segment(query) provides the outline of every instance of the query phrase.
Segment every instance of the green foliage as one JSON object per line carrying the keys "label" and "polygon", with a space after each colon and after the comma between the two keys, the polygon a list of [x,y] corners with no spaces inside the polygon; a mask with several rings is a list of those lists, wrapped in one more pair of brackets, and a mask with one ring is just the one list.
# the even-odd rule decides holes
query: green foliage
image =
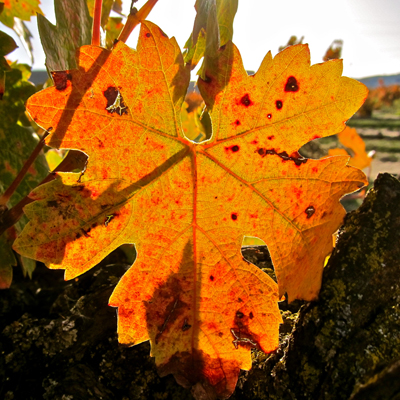
{"label": "green foliage", "polygon": [[12,37],[1,31],[0,32],[0,101],[4,95],[5,87],[5,76],[6,72],[10,71],[11,69],[7,61],[4,56],[12,52],[18,47]]}
{"label": "green foliage", "polygon": [[[25,101],[36,92],[35,86],[28,81],[30,74],[30,68],[26,65],[14,63],[10,65],[10,70],[7,74],[7,86],[3,99],[0,103],[0,121],[2,121],[0,128],[0,193],[2,193],[9,187],[37,144],[38,140],[34,135],[34,131],[25,115]],[[8,208],[13,207],[44,179],[48,172],[48,166],[42,154],[36,160],[7,204]],[[9,283],[12,276],[11,266],[17,264],[11,249],[12,242],[15,238],[13,232],[9,232],[1,237],[0,270],[0,279]],[[31,275],[35,267],[35,261],[24,258],[21,259],[24,274]],[[15,224],[15,230],[17,234],[21,232],[27,221],[25,216]]]}
{"label": "green foliage", "polygon": [[1,31],[0,32],[0,56],[4,56],[10,53],[16,49],[18,47],[13,38],[7,34]]}
{"label": "green foliage", "polygon": [[106,29],[106,47],[110,49],[111,49],[115,41],[123,28],[122,17],[110,17],[107,24]]}
{"label": "green foliage", "polygon": [[4,233],[0,238],[0,289],[4,289],[9,288],[12,282],[13,272],[12,268],[17,265],[17,261],[11,247],[12,242],[12,238],[10,238],[9,232]]}
{"label": "green foliage", "polygon": [[[104,30],[109,20],[109,15],[113,6],[114,0],[103,0],[102,4],[101,25],[101,26]],[[95,0],[86,0],[87,6],[91,17],[93,17],[93,12],[95,4]],[[119,2],[121,5],[122,6],[122,2]],[[118,9],[118,4],[117,7]]]}
{"label": "green foliage", "polygon": [[13,29],[20,39],[23,46],[33,62],[33,52],[31,40],[32,36],[24,21],[28,21],[37,14],[43,14],[39,6],[41,0],[26,0],[22,1],[18,0],[9,0],[4,3],[0,3],[0,22],[1,22],[8,27]]}
{"label": "green foliage", "polygon": [[[193,70],[204,55],[205,65],[208,58],[215,58],[218,49],[232,39],[233,33],[233,22],[238,6],[238,0],[197,0],[195,6],[197,12],[192,33],[185,45],[186,50],[184,54],[185,62],[190,64]],[[199,74],[203,79],[203,67]]]}
{"label": "green foliage", "polygon": [[0,15],[0,22],[10,28],[14,28],[15,18],[18,18],[25,21],[29,21],[31,17],[36,15],[36,13],[42,14],[42,12],[39,6],[41,0],[22,0],[24,1],[16,0],[8,0],[4,5],[3,9]]}

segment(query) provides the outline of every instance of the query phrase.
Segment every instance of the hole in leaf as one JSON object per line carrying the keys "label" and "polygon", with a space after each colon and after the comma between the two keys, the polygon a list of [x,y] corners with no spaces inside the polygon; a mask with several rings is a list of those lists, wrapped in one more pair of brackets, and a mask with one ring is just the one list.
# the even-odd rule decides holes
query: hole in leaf
{"label": "hole in leaf", "polygon": [[271,277],[275,282],[277,281],[269,250],[266,244],[262,239],[255,237],[248,236],[244,236],[242,244],[241,251],[243,257],[245,261],[249,262],[257,266]]}

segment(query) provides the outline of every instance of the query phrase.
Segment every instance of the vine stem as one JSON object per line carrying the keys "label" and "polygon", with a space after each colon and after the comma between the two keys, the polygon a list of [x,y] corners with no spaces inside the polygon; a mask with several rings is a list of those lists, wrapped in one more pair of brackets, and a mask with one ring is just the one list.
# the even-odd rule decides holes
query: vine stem
{"label": "vine stem", "polygon": [[6,204],[21,182],[26,174],[28,170],[33,163],[44,146],[46,137],[50,134],[50,129],[43,134],[43,135],[33,151],[28,159],[25,163],[15,179],[0,198],[0,207],[6,205]]}
{"label": "vine stem", "polygon": [[123,29],[120,34],[118,38],[119,41],[126,42],[134,28],[140,23],[147,18],[148,15],[156,4],[158,0],[148,0],[140,9],[138,12],[136,8],[131,7],[131,10]]}
{"label": "vine stem", "polygon": [[102,4],[102,0],[95,0],[95,6],[94,6],[92,36],[92,40],[91,44],[95,46],[100,46],[100,28],[101,24]]}

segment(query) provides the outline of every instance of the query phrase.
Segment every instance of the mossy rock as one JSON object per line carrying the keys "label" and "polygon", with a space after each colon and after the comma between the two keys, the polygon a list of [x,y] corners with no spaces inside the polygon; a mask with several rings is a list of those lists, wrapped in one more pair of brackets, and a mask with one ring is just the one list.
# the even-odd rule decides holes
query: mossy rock
{"label": "mossy rock", "polygon": [[[262,367],[263,374],[259,372],[260,366],[254,365],[241,389],[236,391],[233,399],[272,399],[281,400],[322,399],[326,400],[349,399],[398,399],[399,378],[393,371],[399,371],[400,349],[400,182],[389,174],[383,174],[378,177],[359,210],[348,214],[340,231],[336,247],[325,269],[319,300],[302,307],[292,333],[286,342],[282,342],[276,354],[267,359]],[[367,395],[370,390],[374,390],[373,398]],[[252,379],[251,375],[256,375],[258,379]],[[386,384],[378,383],[382,379]]]}

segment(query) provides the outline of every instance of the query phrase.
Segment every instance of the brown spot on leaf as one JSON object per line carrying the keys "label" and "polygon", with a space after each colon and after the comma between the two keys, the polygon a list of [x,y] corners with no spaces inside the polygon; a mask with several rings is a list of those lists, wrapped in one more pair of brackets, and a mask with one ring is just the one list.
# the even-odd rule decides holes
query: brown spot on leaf
{"label": "brown spot on leaf", "polygon": [[300,166],[301,164],[305,163],[309,160],[308,159],[301,157],[299,153],[295,152],[290,156],[284,151],[280,153],[277,153],[275,149],[270,149],[260,148],[255,151],[262,157],[264,157],[267,155],[276,155],[280,157],[283,161],[293,161],[296,166]]}
{"label": "brown spot on leaf", "polygon": [[182,331],[186,331],[186,330],[190,329],[191,325],[187,323],[189,322],[188,321],[186,317],[184,320],[184,322],[182,327]]}
{"label": "brown spot on leaf", "polygon": [[58,202],[54,200],[49,201],[47,202],[47,206],[50,207],[58,208]]}
{"label": "brown spot on leaf", "polygon": [[311,217],[315,212],[315,208],[312,206],[310,206],[306,208],[305,212],[307,215],[307,219],[311,218]]}
{"label": "brown spot on leaf", "polygon": [[241,148],[237,145],[231,145],[233,146],[225,147],[226,152],[227,151],[238,152],[240,149]]}
{"label": "brown spot on leaf", "polygon": [[113,105],[118,96],[119,92],[117,88],[115,87],[109,86],[103,93],[107,100],[107,104],[106,108],[107,108]]}
{"label": "brown spot on leaf", "polygon": [[284,92],[297,92],[299,89],[298,83],[296,78],[294,76],[290,76],[287,80],[284,90],[286,91]]}
{"label": "brown spot on leaf", "polygon": [[238,219],[237,213],[232,213],[231,215],[231,219],[235,221]]}
{"label": "brown spot on leaf", "polygon": [[249,313],[249,318],[252,319],[254,318],[254,316],[252,312]]}
{"label": "brown spot on leaf", "polygon": [[103,93],[107,100],[107,105],[105,108],[111,115],[115,112],[119,115],[126,114],[129,112],[128,111],[123,98],[119,90],[115,87],[109,86]]}
{"label": "brown spot on leaf", "polygon": [[209,275],[211,276],[209,277],[210,281],[214,281],[214,276],[213,275]]}
{"label": "brown spot on leaf", "polygon": [[55,87],[58,91],[62,91],[66,89],[68,80],[71,81],[72,79],[72,75],[68,73],[66,72],[68,71],[52,71],[51,73],[52,77]]}
{"label": "brown spot on leaf", "polygon": [[280,100],[278,100],[274,103],[276,104],[276,108],[279,110],[282,109],[283,105],[282,101]]}
{"label": "brown spot on leaf", "polygon": [[246,108],[254,104],[251,100],[249,96],[249,94],[245,94],[240,100],[240,104],[244,105]]}
{"label": "brown spot on leaf", "polygon": [[150,39],[151,35],[150,33],[146,33],[145,35],[148,39],[149,37]]}

